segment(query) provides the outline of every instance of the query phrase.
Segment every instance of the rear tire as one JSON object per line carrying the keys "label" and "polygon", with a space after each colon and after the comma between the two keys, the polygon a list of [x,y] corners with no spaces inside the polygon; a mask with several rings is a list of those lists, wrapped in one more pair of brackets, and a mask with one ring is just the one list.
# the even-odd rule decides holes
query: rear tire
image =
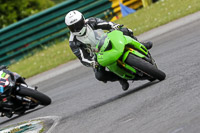
{"label": "rear tire", "polygon": [[148,76],[153,77],[151,78],[155,78],[161,81],[165,79],[166,76],[165,73],[158,69],[154,66],[148,62],[132,54],[129,54],[125,62],[137,70],[138,70],[144,73]]}
{"label": "rear tire", "polygon": [[30,97],[38,101],[39,103],[39,104],[47,106],[46,105],[52,104],[51,103],[51,99],[46,95],[38,91],[34,90],[21,86],[19,91],[18,92],[19,95],[24,96]]}

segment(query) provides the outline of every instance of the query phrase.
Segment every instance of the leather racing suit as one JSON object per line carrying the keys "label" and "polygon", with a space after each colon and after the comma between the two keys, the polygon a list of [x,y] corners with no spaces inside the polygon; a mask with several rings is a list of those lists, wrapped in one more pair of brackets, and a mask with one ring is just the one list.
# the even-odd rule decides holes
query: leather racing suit
{"label": "leather racing suit", "polygon": [[[92,53],[89,49],[88,47],[93,47],[97,44],[93,44],[93,42],[96,43],[95,41],[91,41],[94,37],[93,38],[89,37],[91,35],[87,35],[94,32],[94,34],[102,33],[103,32],[99,30],[112,30],[115,25],[119,25],[112,22],[108,22],[99,18],[90,18],[85,20],[87,26],[87,30],[85,34],[82,36],[76,36],[71,33],[70,34],[69,43],[70,47],[75,55],[76,55],[83,65],[87,66],[88,67],[92,66],[93,62],[95,61],[94,56],[90,53]],[[98,67],[94,68],[95,75],[96,79],[97,79],[106,83],[107,81],[111,81],[122,80],[122,79],[113,73],[105,70],[105,67],[98,65]],[[133,34],[132,30],[131,30],[127,28],[121,28],[121,32],[122,31],[124,35],[127,35],[137,40],[138,39],[134,37]],[[89,41],[88,38],[91,38]]]}

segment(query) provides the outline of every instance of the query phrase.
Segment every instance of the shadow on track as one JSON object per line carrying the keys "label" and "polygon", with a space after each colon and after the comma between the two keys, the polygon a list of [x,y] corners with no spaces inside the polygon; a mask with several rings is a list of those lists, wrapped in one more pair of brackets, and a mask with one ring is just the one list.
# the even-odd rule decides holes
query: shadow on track
{"label": "shadow on track", "polygon": [[130,95],[137,92],[138,91],[139,91],[155,84],[159,82],[160,81],[156,81],[152,82],[149,82],[138,87],[121,94],[106,100],[91,106],[83,110],[75,112],[72,114],[66,117],[63,117],[61,121],[65,121],[65,120],[74,116],[77,115],[81,114],[94,109],[98,108],[102,106],[110,103],[117,100],[129,95]]}
{"label": "shadow on track", "polygon": [[134,90],[131,90],[116,96],[106,100],[106,101],[101,102],[90,107],[84,110],[84,111],[88,111],[89,110],[94,109],[107,104],[117,100],[124,97],[132,94],[137,92],[138,91],[139,91],[146,88],[159,82],[160,81],[156,81],[152,82],[149,82],[138,87],[133,89]]}
{"label": "shadow on track", "polygon": [[[8,120],[6,120],[0,123],[0,125],[3,124],[5,124],[9,122],[18,118],[22,116],[24,116],[30,113],[34,112],[43,108],[45,107],[38,107],[38,108],[28,111],[25,113],[21,115],[18,115],[9,119],[8,117]],[[5,115],[4,117],[6,117]]]}

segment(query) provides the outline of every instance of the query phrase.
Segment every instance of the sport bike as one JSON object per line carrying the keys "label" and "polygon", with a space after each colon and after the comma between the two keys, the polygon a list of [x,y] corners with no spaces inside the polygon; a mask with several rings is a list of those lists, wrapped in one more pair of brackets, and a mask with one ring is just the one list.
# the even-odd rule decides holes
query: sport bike
{"label": "sport bike", "polygon": [[128,36],[124,35],[121,31],[117,30],[113,30],[113,31],[106,33],[103,34],[99,40],[98,44],[96,46],[96,61],[102,66],[106,67],[111,71],[120,77],[124,79],[131,80],[146,80],[153,81],[157,79],[161,81],[162,80],[164,80],[166,76],[164,72],[158,69],[156,64],[150,53],[146,48],[146,47],[139,42]]}
{"label": "sport bike", "polygon": [[51,102],[51,98],[46,95],[42,93],[37,90],[37,87],[31,87],[26,84],[24,80],[24,78],[20,77],[20,75],[11,72],[6,69],[0,71],[0,99],[2,103],[2,107],[0,107],[1,117],[6,116],[9,118],[10,118],[14,115],[13,114],[21,115],[25,113],[26,111],[34,108],[38,106],[38,105],[42,105],[45,106],[50,104]]}

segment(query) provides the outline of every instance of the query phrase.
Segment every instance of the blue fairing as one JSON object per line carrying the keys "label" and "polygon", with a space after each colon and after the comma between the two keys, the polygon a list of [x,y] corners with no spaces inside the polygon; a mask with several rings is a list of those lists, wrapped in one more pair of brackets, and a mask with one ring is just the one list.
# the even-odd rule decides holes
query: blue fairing
{"label": "blue fairing", "polygon": [[4,91],[4,87],[0,86],[0,93],[3,93]]}

